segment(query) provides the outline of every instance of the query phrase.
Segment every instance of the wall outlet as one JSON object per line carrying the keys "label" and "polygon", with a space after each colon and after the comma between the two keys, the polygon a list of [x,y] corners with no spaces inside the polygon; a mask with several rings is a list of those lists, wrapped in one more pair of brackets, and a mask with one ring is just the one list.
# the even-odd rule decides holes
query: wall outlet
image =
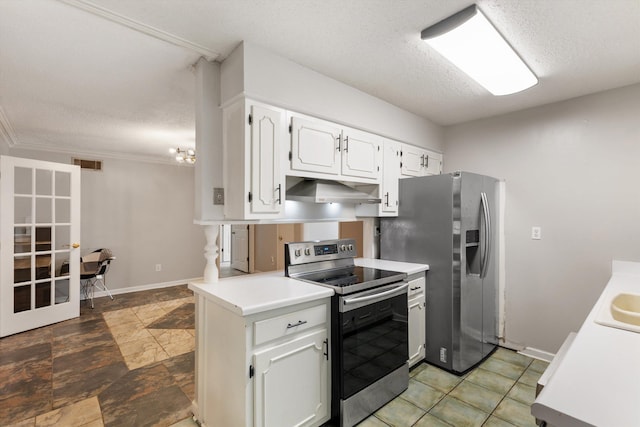
{"label": "wall outlet", "polygon": [[155,270],[156,272],[160,272],[162,269],[162,265],[160,264],[156,264],[155,266]]}
{"label": "wall outlet", "polygon": [[540,240],[541,238],[541,227],[537,226],[533,226],[531,230],[531,239],[536,240]]}

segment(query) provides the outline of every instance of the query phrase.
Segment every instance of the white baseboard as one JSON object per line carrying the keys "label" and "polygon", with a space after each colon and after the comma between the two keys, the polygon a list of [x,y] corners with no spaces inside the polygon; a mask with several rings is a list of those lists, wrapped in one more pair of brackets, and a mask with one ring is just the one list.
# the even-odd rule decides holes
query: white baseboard
{"label": "white baseboard", "polygon": [[[147,290],[164,288],[173,286],[186,284],[190,282],[201,281],[203,280],[203,276],[199,278],[195,278],[179,280],[168,282],[157,283],[137,286],[122,288],[113,289],[109,289],[112,295],[116,295]],[[109,295],[104,291],[96,291],[93,298],[103,297]],[[83,296],[81,291],[81,300]]]}
{"label": "white baseboard", "polygon": [[525,347],[525,348],[517,352],[519,353],[533,358],[542,360],[547,362],[551,362],[555,356],[555,354],[551,353],[541,350],[529,347]]}

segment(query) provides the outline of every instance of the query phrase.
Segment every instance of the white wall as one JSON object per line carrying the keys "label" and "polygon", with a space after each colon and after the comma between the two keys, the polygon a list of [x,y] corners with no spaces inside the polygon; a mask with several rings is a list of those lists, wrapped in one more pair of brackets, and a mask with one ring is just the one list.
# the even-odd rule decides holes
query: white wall
{"label": "white wall", "polygon": [[[529,347],[555,353],[568,333],[579,328],[607,282],[611,272],[611,260],[616,259],[640,262],[640,106],[640,84],[515,113],[445,128],[445,171],[463,170],[485,174],[506,180],[506,339],[509,344],[520,347]],[[542,241],[531,240],[531,226],[542,226]]]}
{"label": "white wall", "polygon": [[339,239],[339,222],[323,222],[321,223],[306,223],[302,224],[303,241],[324,240]]}
{"label": "white wall", "polygon": [[[139,162],[103,158],[103,172],[82,170],[81,175],[81,246],[83,255],[102,246],[111,249],[116,258],[107,276],[107,284],[112,290],[177,282],[185,283],[185,279],[202,277],[205,263],[203,252],[205,241],[202,227],[193,224],[194,212],[194,168],[185,166]],[[70,155],[36,151],[11,149],[10,155],[70,164]],[[155,264],[162,264],[162,271],[155,272]]]}
{"label": "white wall", "polygon": [[441,152],[443,148],[443,128],[424,118],[401,109],[391,104],[273,53],[255,44],[243,42],[222,64],[222,105],[243,92],[248,97],[287,109],[340,123],[378,134],[386,137],[432,149]]}

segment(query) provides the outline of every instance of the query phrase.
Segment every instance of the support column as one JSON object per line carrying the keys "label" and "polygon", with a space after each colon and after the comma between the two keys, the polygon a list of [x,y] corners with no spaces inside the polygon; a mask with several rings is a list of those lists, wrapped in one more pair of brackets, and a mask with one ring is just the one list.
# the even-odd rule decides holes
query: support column
{"label": "support column", "polygon": [[204,271],[204,283],[214,283],[218,281],[219,277],[219,272],[216,263],[216,261],[219,255],[219,231],[220,227],[217,223],[216,225],[208,225],[204,226],[204,230],[206,239],[205,251],[204,256],[206,260],[206,263]]}

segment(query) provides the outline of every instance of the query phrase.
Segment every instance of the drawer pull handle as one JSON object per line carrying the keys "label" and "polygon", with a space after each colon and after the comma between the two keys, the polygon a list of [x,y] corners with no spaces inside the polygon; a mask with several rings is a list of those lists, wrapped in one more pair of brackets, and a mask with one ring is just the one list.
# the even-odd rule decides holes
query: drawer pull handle
{"label": "drawer pull handle", "polygon": [[291,324],[290,322],[287,326],[287,329],[290,329],[307,323],[307,321],[299,321],[295,324]]}
{"label": "drawer pull handle", "polygon": [[422,289],[419,287],[413,287],[415,288],[410,288],[411,291]]}

